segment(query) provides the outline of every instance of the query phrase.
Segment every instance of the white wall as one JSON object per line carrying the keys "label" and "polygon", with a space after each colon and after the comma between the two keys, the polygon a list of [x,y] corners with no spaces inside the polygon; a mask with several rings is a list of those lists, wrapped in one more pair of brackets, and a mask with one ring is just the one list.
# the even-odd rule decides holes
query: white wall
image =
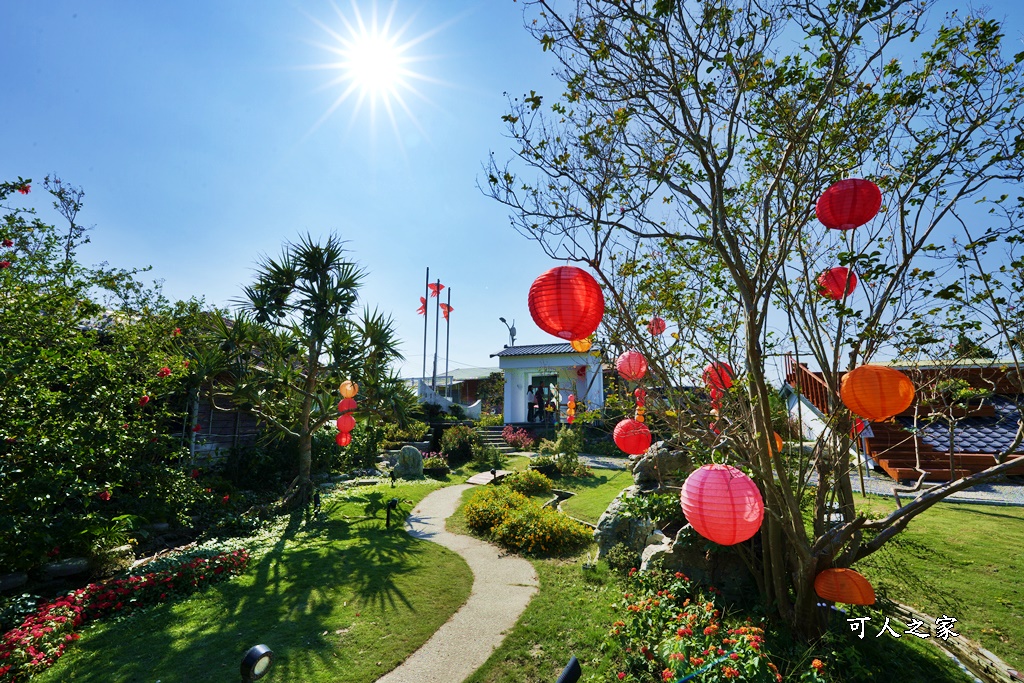
{"label": "white wall", "polygon": [[[603,407],[603,376],[601,370],[600,359],[587,353],[552,355],[499,357],[499,366],[505,372],[504,420],[506,424],[526,421],[527,414],[526,395],[528,386],[535,375],[557,375],[560,398],[561,420],[564,422],[566,403],[569,394],[575,392],[577,400],[585,402],[588,409],[599,409]],[[578,378],[576,372],[579,366],[587,366],[584,377]]]}

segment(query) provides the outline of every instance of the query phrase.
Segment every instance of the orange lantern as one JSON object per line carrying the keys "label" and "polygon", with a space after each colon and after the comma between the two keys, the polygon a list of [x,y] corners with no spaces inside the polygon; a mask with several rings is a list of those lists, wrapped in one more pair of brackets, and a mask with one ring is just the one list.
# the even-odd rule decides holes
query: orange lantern
{"label": "orange lantern", "polygon": [[613,436],[616,445],[624,452],[631,455],[643,455],[651,445],[651,433],[643,422],[627,418],[619,422],[614,429]]}
{"label": "orange lantern", "polygon": [[864,576],[854,570],[845,568],[831,568],[822,571],[815,578],[814,587],[818,596],[827,601],[861,605],[870,605],[875,603],[875,593],[872,586]]}
{"label": "orange lantern", "polygon": [[597,281],[587,271],[571,266],[559,266],[551,269],[541,275],[532,283],[528,297],[528,308],[534,321],[543,331],[566,340],[582,340],[595,332],[603,317],[605,307],[603,293]]}
{"label": "orange lantern", "polygon": [[584,339],[572,340],[570,343],[573,349],[578,352],[584,352],[588,351],[592,347],[592,343],[589,338],[582,338]]}
{"label": "orange lantern", "polygon": [[885,420],[907,409],[913,403],[915,392],[913,383],[904,373],[888,367],[875,365],[863,365],[845,374],[841,380],[840,397],[842,401],[852,412],[861,417],[876,422]]}
{"label": "orange lantern", "polygon": [[817,217],[827,228],[842,230],[854,229],[869,222],[879,211],[882,199],[880,189],[870,181],[853,178],[839,181],[827,189],[817,201],[815,209]]}
{"label": "orange lantern", "polygon": [[666,330],[666,323],[664,319],[656,316],[648,323],[647,327],[650,333],[655,336],[660,335]]}
{"label": "orange lantern", "polygon": [[847,267],[836,267],[823,272],[816,280],[819,292],[822,296],[834,300],[840,300],[853,293],[857,284],[857,275]]}
{"label": "orange lantern", "polygon": [[760,528],[764,512],[763,500],[757,486],[745,473],[734,467],[722,464],[709,464],[696,469],[684,482],[680,495],[680,504],[688,522],[701,536],[721,545],[734,545],[754,536]]}
{"label": "orange lantern", "polygon": [[350,380],[344,380],[339,387],[339,391],[344,398],[352,398],[358,394],[358,385]]}
{"label": "orange lantern", "polygon": [[352,436],[350,432],[339,432],[336,436],[336,442],[339,447],[344,447],[350,444],[352,439]]}
{"label": "orange lantern", "polygon": [[782,437],[776,432],[774,432],[774,439],[776,447],[776,452],[781,453],[783,449],[784,445],[784,441]]}
{"label": "orange lantern", "polygon": [[646,359],[640,352],[633,350],[629,350],[620,355],[616,362],[616,368],[620,376],[624,379],[630,381],[636,381],[644,377],[647,371],[648,367]]}

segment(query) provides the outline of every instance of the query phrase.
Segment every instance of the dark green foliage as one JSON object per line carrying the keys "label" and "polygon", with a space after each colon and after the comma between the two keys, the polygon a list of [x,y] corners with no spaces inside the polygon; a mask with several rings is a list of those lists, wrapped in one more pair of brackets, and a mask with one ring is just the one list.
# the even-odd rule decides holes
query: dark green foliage
{"label": "dark green foliage", "polygon": [[624,573],[628,573],[631,569],[640,567],[641,558],[639,553],[628,545],[624,543],[619,543],[612,546],[605,554],[604,558],[612,569]]}
{"label": "dark green foliage", "polygon": [[474,452],[482,446],[480,438],[473,428],[465,425],[455,425],[444,430],[441,439],[440,452],[446,456],[451,467],[457,467],[470,461],[474,458]]}

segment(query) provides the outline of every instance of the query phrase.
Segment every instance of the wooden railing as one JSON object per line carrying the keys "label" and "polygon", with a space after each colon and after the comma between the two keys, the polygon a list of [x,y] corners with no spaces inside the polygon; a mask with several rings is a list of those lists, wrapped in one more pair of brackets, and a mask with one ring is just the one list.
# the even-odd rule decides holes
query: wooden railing
{"label": "wooden railing", "polygon": [[805,363],[796,363],[793,356],[787,354],[785,358],[786,381],[793,387],[798,390],[801,395],[809,400],[818,410],[827,415],[829,411],[829,388],[822,378],[808,369]]}

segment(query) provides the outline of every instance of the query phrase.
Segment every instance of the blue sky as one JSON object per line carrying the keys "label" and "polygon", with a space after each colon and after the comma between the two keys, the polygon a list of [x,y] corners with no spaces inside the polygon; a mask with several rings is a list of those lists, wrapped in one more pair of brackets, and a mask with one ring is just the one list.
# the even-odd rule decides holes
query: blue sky
{"label": "blue sky", "polygon": [[[379,5],[381,20],[393,7],[395,27],[405,27],[398,42],[414,41],[405,54],[416,60],[408,66],[425,78],[412,81],[418,94],[400,90],[410,112],[397,110],[394,126],[379,107],[375,117],[352,96],[324,118],[346,86],[329,84],[341,71],[309,67],[339,61],[327,46],[339,44],[330,32],[348,35],[339,13],[354,22],[351,0],[256,3],[232,0],[209,3],[190,0],[172,3],[59,2],[6,3],[0,25],[0,59],[6,68],[0,96],[0,124],[5,132],[0,178],[32,177],[37,188],[27,200],[47,210],[41,179],[49,172],[85,189],[87,196],[80,223],[95,226],[83,258],[122,267],[153,266],[150,277],[162,281],[169,298],[199,296],[216,305],[228,305],[250,279],[259,255],[279,253],[282,243],[304,233],[341,235],[368,273],[362,300],[394,315],[407,359],[403,375],[418,375],[422,360],[423,317],[415,315],[426,269],[452,289],[451,367],[496,366],[490,356],[508,340],[499,316],[515,319],[521,344],[553,341],[530,321],[525,298],[532,279],[555,264],[509,227],[506,209],[481,194],[475,185],[490,150],[505,158],[509,146],[500,117],[507,109],[504,91],[516,96],[533,89],[552,95],[560,91],[550,74],[554,63],[523,30],[522,4],[507,0],[435,0]],[[356,0],[363,18],[372,21],[372,3]],[[993,2],[993,16],[1009,12],[1009,3]],[[444,366],[444,328],[442,324],[440,366]],[[433,354],[433,319],[428,353]],[[1019,29],[1007,34],[1019,43]]]}

